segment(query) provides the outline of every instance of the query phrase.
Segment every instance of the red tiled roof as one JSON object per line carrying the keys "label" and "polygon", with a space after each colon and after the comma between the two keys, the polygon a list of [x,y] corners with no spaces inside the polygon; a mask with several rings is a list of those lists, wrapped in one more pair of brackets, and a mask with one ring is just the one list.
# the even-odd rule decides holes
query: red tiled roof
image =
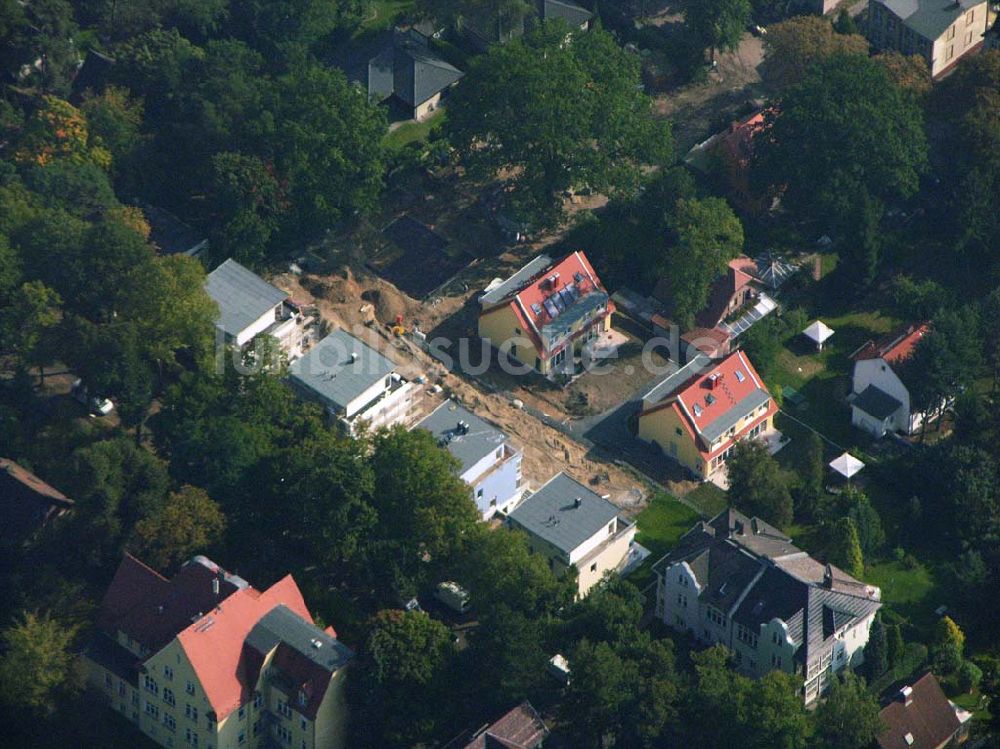
{"label": "red tiled roof", "polygon": [[[732,412],[758,390],[768,391],[766,386],[744,352],[740,350],[732,353],[711,368],[695,375],[679,385],[672,393],[664,395],[658,404],[643,412],[648,413],[664,408],[672,408],[678,416],[685,430],[698,447],[703,458],[710,459],[726,449],[733,440],[724,440],[713,450],[706,449],[709,440],[702,438],[705,429],[721,419],[733,417]],[[744,425],[734,437],[739,437],[771,415],[778,409],[770,397],[767,411],[751,423]],[[716,384],[712,387],[713,377]],[[743,379],[737,376],[738,371]]]}
{"label": "red tiled roof", "polygon": [[707,305],[696,315],[696,322],[700,327],[713,328],[723,320],[734,297],[755,280],[756,266],[753,260],[745,256],[741,256],[728,263],[726,273],[719,277],[711,286]]}
{"label": "red tiled roof", "polygon": [[209,609],[209,613],[180,632],[177,636],[199,679],[213,710],[220,721],[252,695],[255,684],[251,683],[244,656],[244,643],[249,633],[262,617],[281,603],[311,624],[313,621],[295,581],[290,574],[262,593],[252,594],[251,589],[239,590],[224,600],[218,609]]}
{"label": "red tiled roof", "polygon": [[926,323],[913,324],[878,343],[874,341],[869,341],[852,354],[852,358],[856,361],[880,358],[891,364],[896,364],[909,358],[920,341],[930,330],[930,325]]}
{"label": "red tiled roof", "polygon": [[900,695],[879,713],[886,728],[878,737],[878,743],[881,749],[936,749],[951,738],[960,729],[960,721],[933,674],[927,673],[913,684],[910,704],[905,704],[904,696]]}
{"label": "red tiled roof", "polygon": [[[581,298],[594,291],[605,291],[596,273],[583,252],[577,251],[565,257],[559,262],[536,276],[532,281],[513,296],[509,304],[525,333],[532,341],[541,358],[546,360],[553,352],[545,350],[541,338],[540,329],[554,319],[545,308],[545,301],[556,292],[570,286],[575,287]],[[607,315],[614,311],[614,304],[609,300],[607,306]]]}
{"label": "red tiled roof", "polygon": [[167,580],[127,553],[102,601],[98,623],[112,638],[119,629],[152,652],[159,650],[190,624],[194,617],[210,610],[237,590],[237,585],[229,578],[220,578],[218,597],[213,590],[213,582],[223,570],[207,559],[197,557],[183,566],[171,579]]}
{"label": "red tiled roof", "polygon": [[464,749],[537,749],[550,732],[531,704],[525,701],[507,713],[476,736]]}
{"label": "red tiled roof", "polygon": [[681,340],[688,345],[695,345],[698,351],[712,358],[721,357],[728,353],[728,346],[730,339],[730,334],[718,328],[707,328],[697,327],[690,330],[681,336]]}

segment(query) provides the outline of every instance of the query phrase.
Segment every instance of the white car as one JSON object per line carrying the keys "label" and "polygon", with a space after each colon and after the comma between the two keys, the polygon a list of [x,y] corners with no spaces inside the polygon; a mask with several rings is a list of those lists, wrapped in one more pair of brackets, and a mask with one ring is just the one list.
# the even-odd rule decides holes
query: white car
{"label": "white car", "polygon": [[97,396],[89,396],[87,387],[79,377],[73,382],[71,391],[75,400],[87,407],[91,414],[97,416],[106,416],[114,410],[114,404],[110,399]]}

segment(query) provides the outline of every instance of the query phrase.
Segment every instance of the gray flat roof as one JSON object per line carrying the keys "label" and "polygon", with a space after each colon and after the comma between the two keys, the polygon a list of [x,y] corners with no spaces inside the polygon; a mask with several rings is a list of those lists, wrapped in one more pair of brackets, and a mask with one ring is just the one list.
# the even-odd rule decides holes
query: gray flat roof
{"label": "gray flat roof", "polygon": [[220,312],[217,324],[228,336],[235,337],[250,325],[288,297],[287,293],[273,286],[233,259],[228,259],[208,275],[205,286],[207,292],[217,304]]}
{"label": "gray flat roof", "polygon": [[542,7],[543,16],[546,20],[560,18],[564,20],[571,26],[579,26],[588,21],[593,17],[593,13],[573,2],[566,0],[544,0]]}
{"label": "gray flat roof", "polygon": [[325,670],[333,673],[347,663],[354,655],[348,647],[323,630],[305,620],[282,604],[277,606],[260,619],[247,636],[246,643],[265,656],[279,643],[283,643]]}
{"label": "gray flat roof", "polygon": [[[440,405],[414,427],[430,431],[443,447],[460,461],[462,474],[468,470],[481,460],[494,452],[507,441],[507,435],[451,399]],[[458,421],[463,421],[469,427],[463,434],[458,428]]]}
{"label": "gray flat roof", "polygon": [[[560,472],[510,513],[509,518],[515,525],[546,541],[568,555],[619,515],[618,508],[563,472]],[[578,497],[581,501],[578,508],[575,502]]]}
{"label": "gray flat roof", "polygon": [[643,400],[653,403],[658,403],[671,394],[692,377],[703,372],[712,362],[711,358],[699,353],[695,358],[676,371],[668,375],[654,386],[643,396]]}
{"label": "gray flat roof", "polygon": [[766,390],[759,388],[749,394],[718,418],[700,429],[702,437],[710,443],[719,437],[741,420],[751,411],[762,405],[770,399],[770,395]]}
{"label": "gray flat roof", "polygon": [[292,363],[289,368],[290,378],[294,383],[323,397],[343,410],[356,398],[395,370],[394,363],[377,351],[345,331],[340,329],[332,332],[315,346],[309,353]]}
{"label": "gray flat roof", "polygon": [[552,258],[545,254],[541,254],[529,262],[498,286],[480,297],[480,301],[483,306],[491,306],[499,303],[522,289],[535,277],[553,264]]}
{"label": "gray flat roof", "polygon": [[[958,19],[966,12],[982,2],[982,0],[935,0],[882,0],[885,6],[901,19],[905,25],[921,36],[933,41],[939,37]],[[976,23],[977,29],[983,25]]]}

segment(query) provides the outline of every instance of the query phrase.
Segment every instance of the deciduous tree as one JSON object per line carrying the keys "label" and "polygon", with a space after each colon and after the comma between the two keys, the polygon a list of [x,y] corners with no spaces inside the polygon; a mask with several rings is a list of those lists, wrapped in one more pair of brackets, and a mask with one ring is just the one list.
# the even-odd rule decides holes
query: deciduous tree
{"label": "deciduous tree", "polygon": [[814,717],[814,744],[817,749],[864,749],[871,746],[884,728],[879,713],[880,708],[874,695],[866,689],[864,683],[849,669],[845,669],[840,677],[836,677],[826,697],[817,708]]}
{"label": "deciduous tree", "polygon": [[766,81],[780,90],[800,82],[814,65],[838,54],[868,56],[868,42],[863,36],[838,34],[828,20],[820,16],[804,15],[787,19],[769,26],[764,41],[765,58],[762,74]]}
{"label": "deciduous tree", "polygon": [[5,649],[0,657],[0,700],[8,707],[26,710],[36,715],[46,715],[54,709],[57,694],[71,685],[71,673],[74,657],[70,650],[76,629],[46,615],[23,611],[18,620],[3,630],[0,634]]}
{"label": "deciduous tree", "polygon": [[638,186],[643,163],[663,163],[671,152],[669,129],[652,119],[651,100],[639,90],[639,60],[621,50],[610,35],[598,29],[586,34],[569,33],[566,28],[548,24],[525,37],[493,48],[473,62],[449,104],[445,133],[472,174],[489,180],[501,173],[509,189],[510,206],[518,216],[537,227],[550,225],[562,218],[562,191],[588,186],[596,191],[617,195],[633,193]]}
{"label": "deciduous tree", "polygon": [[743,440],[736,443],[726,464],[729,481],[729,495],[731,504],[738,509],[781,527],[790,524],[793,518],[792,502],[786,481],[777,462],[769,453],[765,444],[757,440]]}
{"label": "deciduous tree", "polygon": [[685,23],[697,36],[705,47],[710,49],[711,59],[715,61],[716,50],[725,51],[733,51],[737,49],[750,20],[752,10],[750,0],[702,0],[688,5],[685,14]]}
{"label": "deciduous tree", "polygon": [[220,508],[203,489],[187,485],[169,495],[163,505],[152,514],[142,519],[136,524],[129,546],[138,557],[155,568],[163,570],[171,568],[188,559],[195,554],[204,552],[212,547],[221,539],[226,523],[226,519]]}

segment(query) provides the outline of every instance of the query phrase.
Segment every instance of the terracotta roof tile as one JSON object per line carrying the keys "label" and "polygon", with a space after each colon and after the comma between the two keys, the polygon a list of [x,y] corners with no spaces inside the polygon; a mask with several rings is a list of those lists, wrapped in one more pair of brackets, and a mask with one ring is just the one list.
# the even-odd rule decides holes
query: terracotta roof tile
{"label": "terracotta roof tile", "polygon": [[548,728],[530,703],[526,700],[480,732],[463,749],[492,749],[496,747],[500,749],[537,749],[549,734]]}
{"label": "terracotta roof tile", "polygon": [[936,749],[952,737],[960,727],[960,721],[933,674],[927,673],[913,684],[908,705],[901,694],[879,712],[886,729],[878,736],[878,743],[881,749]]}

